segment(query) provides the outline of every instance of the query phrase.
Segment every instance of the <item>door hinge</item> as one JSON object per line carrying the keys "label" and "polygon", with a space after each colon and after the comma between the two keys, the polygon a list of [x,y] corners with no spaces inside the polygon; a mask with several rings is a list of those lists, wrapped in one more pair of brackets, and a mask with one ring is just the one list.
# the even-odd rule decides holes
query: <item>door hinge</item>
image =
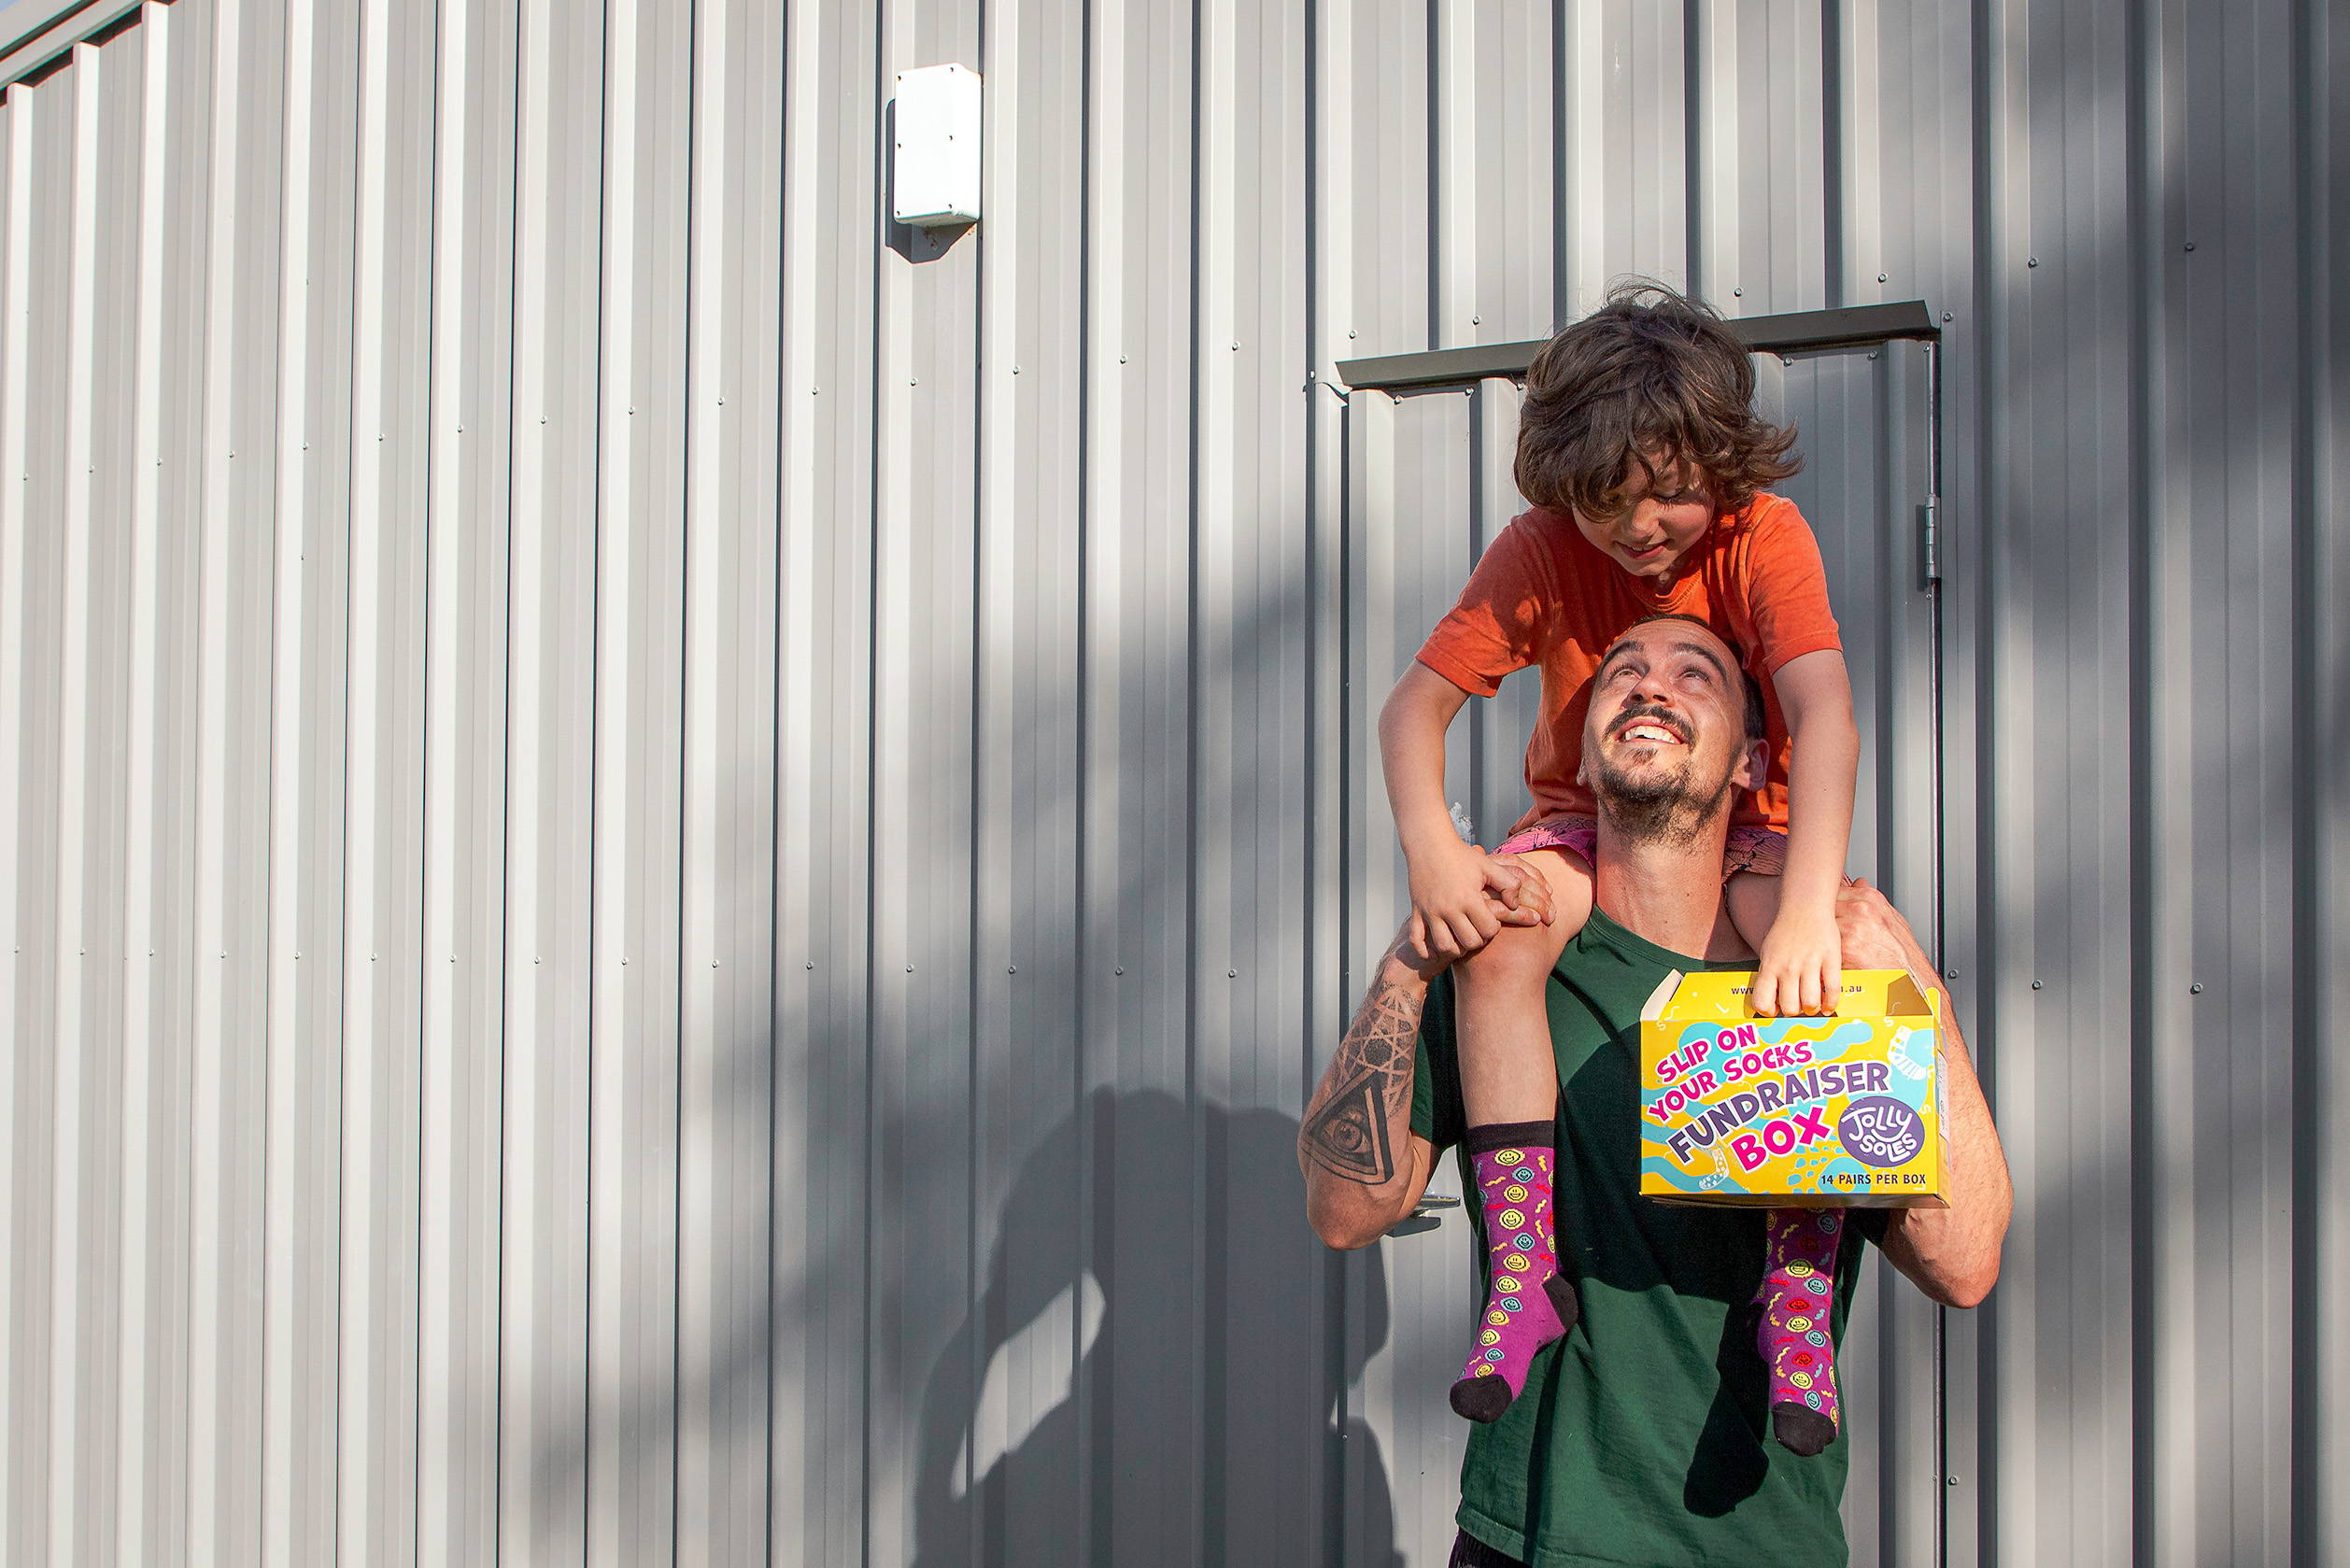
{"label": "door hinge", "polygon": [[1930,589],[1940,583],[1941,577],[1938,530],[1938,497],[1929,497],[1918,508],[1919,534],[1919,573],[1918,586],[1921,590]]}

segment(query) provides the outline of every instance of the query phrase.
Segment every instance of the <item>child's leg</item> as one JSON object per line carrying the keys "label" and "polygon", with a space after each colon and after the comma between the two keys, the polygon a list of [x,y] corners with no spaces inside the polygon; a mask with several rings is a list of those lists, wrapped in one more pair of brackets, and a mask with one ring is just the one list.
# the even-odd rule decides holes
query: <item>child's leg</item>
{"label": "child's leg", "polygon": [[1778,1442],[1800,1456],[1817,1456],[1834,1439],[1840,1420],[1832,1324],[1833,1280],[1844,1215],[1836,1210],[1774,1209],[1766,1216],[1766,1263],[1756,1299],[1762,1307],[1757,1344],[1768,1373],[1773,1432]]}
{"label": "child's leg", "polygon": [[1484,1422],[1498,1419],[1523,1386],[1533,1354],[1570,1329],[1578,1310],[1571,1283],[1559,1269],[1552,1200],[1558,1077],[1547,1014],[1546,982],[1564,942],[1590,916],[1592,887],[1588,868],[1573,855],[1536,849],[1522,857],[1544,877],[1552,895],[1553,921],[1549,926],[1505,927],[1485,948],[1454,967],[1467,1132],[1464,1143],[1471,1157],[1487,1240],[1489,1290],[1479,1315],[1476,1348],[1451,1396],[1457,1413]]}
{"label": "child's leg", "polygon": [[[1762,1309],[1757,1346],[1767,1367],[1774,1434],[1781,1444],[1801,1456],[1815,1456],[1833,1440],[1839,1422],[1834,1346],[1829,1331],[1834,1262],[1843,1217],[1839,1212],[1777,1209],[1767,1214],[1765,1271],[1756,1300]],[[1726,880],[1723,897],[1734,925],[1748,945],[1759,951],[1778,911],[1781,880],[1777,874],[1739,869]]]}
{"label": "child's leg", "polygon": [[1504,926],[1483,949],[1454,965],[1461,1073],[1467,1126],[1553,1121],[1559,1092],[1555,1057],[1548,1024],[1545,986],[1565,943],[1588,920],[1594,897],[1591,870],[1578,855],[1554,850],[1533,850],[1518,858],[1543,877],[1552,896],[1553,921],[1549,925]]}

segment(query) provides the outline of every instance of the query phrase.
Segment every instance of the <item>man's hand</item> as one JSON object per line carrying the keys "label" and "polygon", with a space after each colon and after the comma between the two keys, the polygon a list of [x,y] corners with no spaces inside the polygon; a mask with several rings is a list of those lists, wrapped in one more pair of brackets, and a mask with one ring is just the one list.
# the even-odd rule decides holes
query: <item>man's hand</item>
{"label": "man's hand", "polygon": [[1412,910],[1403,939],[1418,958],[1449,962],[1478,952],[1505,925],[1531,925],[1550,923],[1550,893],[1540,876],[1512,856],[1492,856],[1465,842],[1455,841],[1409,860]]}
{"label": "man's hand", "polygon": [[1752,1010],[1761,1016],[1834,1014],[1842,987],[1842,959],[1849,954],[1839,940],[1839,919],[1827,909],[1812,909],[1791,901],[1783,902],[1762,943],[1751,996]]}
{"label": "man's hand", "polygon": [[1922,989],[1934,989],[1936,982],[1935,967],[1918,942],[1908,924],[1878,890],[1862,879],[1856,879],[1839,891],[1835,911],[1835,925],[1845,964],[1853,968],[1904,968]]}

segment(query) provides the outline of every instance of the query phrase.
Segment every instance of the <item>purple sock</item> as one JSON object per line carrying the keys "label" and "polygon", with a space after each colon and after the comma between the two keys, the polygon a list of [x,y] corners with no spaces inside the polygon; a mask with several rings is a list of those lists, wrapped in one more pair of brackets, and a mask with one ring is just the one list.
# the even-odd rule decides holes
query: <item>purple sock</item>
{"label": "purple sock", "polygon": [[1805,1458],[1819,1454],[1834,1439],[1839,1422],[1834,1348],[1831,1332],[1835,1263],[1844,1218],[1839,1212],[1773,1209],[1767,1214],[1765,1271],[1756,1299],[1762,1307],[1757,1347],[1769,1372],[1769,1398],[1775,1436],[1784,1446]]}
{"label": "purple sock", "polygon": [[1487,1239],[1489,1287],[1479,1319],[1474,1350],[1450,1397],[1456,1414],[1485,1423],[1498,1419],[1523,1388],[1535,1352],[1564,1335],[1578,1315],[1573,1287],[1557,1267],[1552,1208],[1552,1123],[1493,1124],[1469,1130],[1465,1145],[1471,1155]]}

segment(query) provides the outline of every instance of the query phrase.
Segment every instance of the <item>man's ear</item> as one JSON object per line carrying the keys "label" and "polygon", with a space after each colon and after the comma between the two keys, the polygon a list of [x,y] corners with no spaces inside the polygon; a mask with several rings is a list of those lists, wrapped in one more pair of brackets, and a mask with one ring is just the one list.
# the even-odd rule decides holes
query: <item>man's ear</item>
{"label": "man's ear", "polygon": [[1747,742],[1734,781],[1741,789],[1759,790],[1767,780],[1770,751],[1766,741],[1756,740]]}

